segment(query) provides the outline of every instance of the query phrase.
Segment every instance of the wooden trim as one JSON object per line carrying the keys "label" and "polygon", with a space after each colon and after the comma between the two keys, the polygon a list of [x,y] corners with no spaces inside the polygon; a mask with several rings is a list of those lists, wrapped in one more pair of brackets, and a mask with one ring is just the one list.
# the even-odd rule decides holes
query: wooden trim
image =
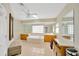
{"label": "wooden trim", "polygon": [[9,39],[10,41],[13,37],[13,18],[10,12],[9,17]]}
{"label": "wooden trim", "polygon": [[9,15],[9,40],[11,40],[11,12]]}

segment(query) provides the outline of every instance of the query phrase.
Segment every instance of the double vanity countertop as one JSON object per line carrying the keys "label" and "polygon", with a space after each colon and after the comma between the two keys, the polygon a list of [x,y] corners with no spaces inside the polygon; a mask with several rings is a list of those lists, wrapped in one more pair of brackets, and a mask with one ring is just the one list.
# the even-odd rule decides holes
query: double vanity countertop
{"label": "double vanity countertop", "polygon": [[75,45],[73,45],[73,41],[65,39],[55,39],[55,40],[59,46],[66,46],[69,47],[67,46],[72,47]]}

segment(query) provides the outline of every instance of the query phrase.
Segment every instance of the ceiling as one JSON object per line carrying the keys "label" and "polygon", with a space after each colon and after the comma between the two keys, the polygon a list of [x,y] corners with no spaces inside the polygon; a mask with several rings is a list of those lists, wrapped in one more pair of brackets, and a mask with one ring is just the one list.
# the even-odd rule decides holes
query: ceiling
{"label": "ceiling", "polygon": [[14,18],[20,20],[28,20],[27,16],[26,18],[26,13],[23,11],[27,11],[28,8],[30,11],[30,13],[36,13],[39,20],[40,19],[52,18],[56,18],[59,13],[63,10],[64,6],[66,6],[66,3],[26,3],[22,4],[25,6],[23,8],[19,3],[15,4],[16,3],[12,3],[10,4],[11,8],[11,9],[13,13]]}

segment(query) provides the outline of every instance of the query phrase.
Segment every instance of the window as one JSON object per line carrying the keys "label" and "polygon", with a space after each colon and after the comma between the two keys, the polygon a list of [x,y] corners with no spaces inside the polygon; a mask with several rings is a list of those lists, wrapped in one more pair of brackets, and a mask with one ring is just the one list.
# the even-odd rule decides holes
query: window
{"label": "window", "polygon": [[52,28],[53,33],[55,33],[55,25],[53,25]]}
{"label": "window", "polygon": [[56,33],[59,33],[59,24],[57,22],[56,27]]}
{"label": "window", "polygon": [[62,26],[63,30],[63,34],[73,34],[73,24],[63,24],[63,28]]}
{"label": "window", "polygon": [[73,25],[71,24],[69,25],[68,26],[68,34],[73,34]]}
{"label": "window", "polygon": [[44,26],[42,25],[33,25],[32,28],[32,33],[44,33]]}

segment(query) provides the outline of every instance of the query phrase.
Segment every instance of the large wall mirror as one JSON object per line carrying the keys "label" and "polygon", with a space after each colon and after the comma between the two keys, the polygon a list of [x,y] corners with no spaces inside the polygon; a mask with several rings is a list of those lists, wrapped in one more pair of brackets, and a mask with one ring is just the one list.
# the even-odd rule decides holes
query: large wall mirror
{"label": "large wall mirror", "polygon": [[74,19],[73,10],[71,10],[63,16],[62,20],[61,24],[62,22],[62,36],[64,39],[68,39],[72,41],[73,41],[73,36],[74,38],[73,34],[74,36]]}

